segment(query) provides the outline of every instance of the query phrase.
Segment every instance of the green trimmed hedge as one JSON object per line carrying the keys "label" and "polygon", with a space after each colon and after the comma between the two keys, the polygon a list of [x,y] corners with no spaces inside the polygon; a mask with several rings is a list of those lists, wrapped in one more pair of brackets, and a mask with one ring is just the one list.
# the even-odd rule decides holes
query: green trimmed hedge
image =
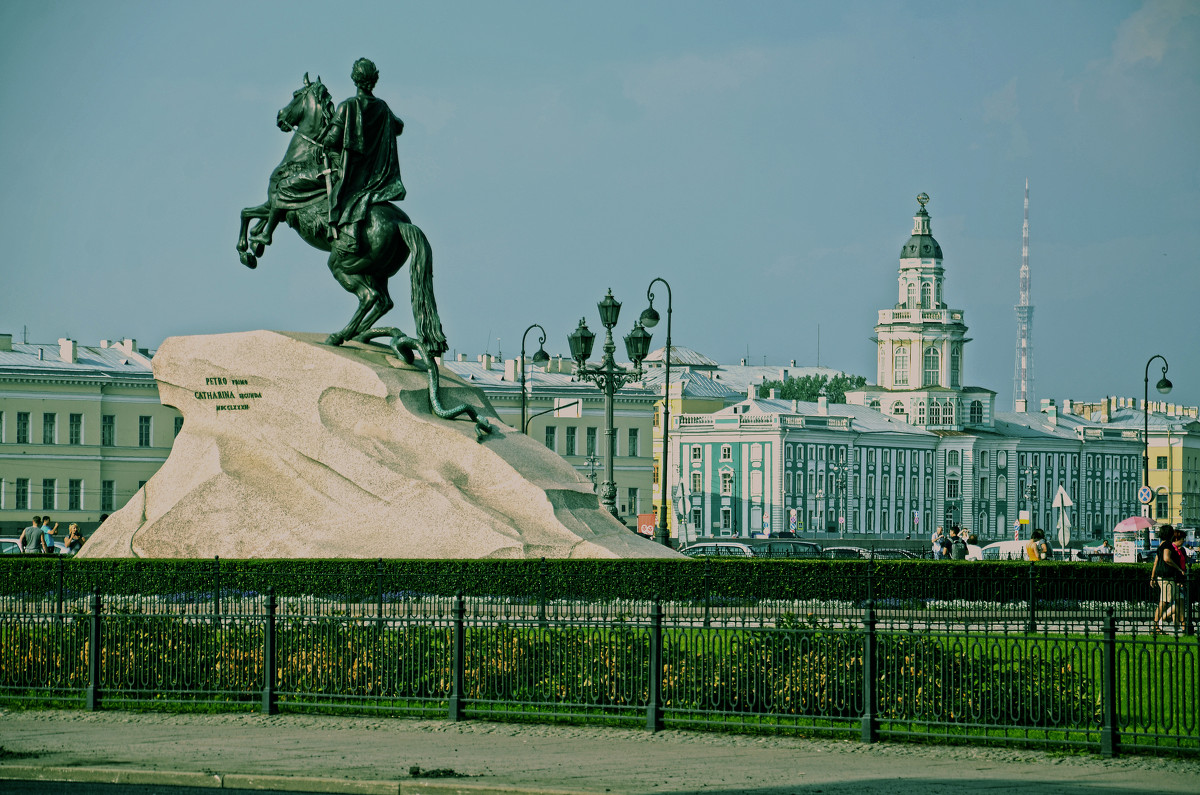
{"label": "green trimmed hedge", "polygon": [[1032,574],[1038,598],[1108,601],[1148,600],[1148,566],[1136,564],[910,561],[753,560],[669,561],[639,560],[451,560],[258,560],[67,559],[50,556],[0,557],[0,595],[51,593],[84,594],[97,590],[111,594],[167,594],[189,592],[263,592],[271,585],[279,595],[322,595],[362,599],[383,594],[484,595],[524,598],[629,599],[826,599],[918,599],[1004,601],[1026,598]]}

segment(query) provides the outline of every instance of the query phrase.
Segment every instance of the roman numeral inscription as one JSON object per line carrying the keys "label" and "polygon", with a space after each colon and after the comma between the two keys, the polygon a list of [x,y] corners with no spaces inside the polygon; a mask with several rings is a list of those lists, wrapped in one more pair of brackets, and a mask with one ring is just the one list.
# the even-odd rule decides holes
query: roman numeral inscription
{"label": "roman numeral inscription", "polygon": [[[250,401],[259,399],[263,396],[260,392],[251,390],[247,379],[216,376],[205,378],[205,386],[210,389],[194,391],[195,399],[203,401]],[[232,403],[219,403],[215,405],[215,411],[220,412],[249,410],[251,404],[246,402],[236,402]]]}

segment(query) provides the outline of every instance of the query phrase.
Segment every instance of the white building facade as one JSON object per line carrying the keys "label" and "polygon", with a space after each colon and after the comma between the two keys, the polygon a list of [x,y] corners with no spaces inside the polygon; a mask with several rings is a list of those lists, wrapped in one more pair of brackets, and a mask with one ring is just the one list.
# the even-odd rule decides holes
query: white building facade
{"label": "white building facade", "polygon": [[[808,404],[753,398],[712,415],[683,415],[675,419],[672,439],[680,462],[671,472],[680,507],[674,512],[691,537],[748,536],[784,531],[819,537],[830,533],[897,538],[925,536],[935,527],[959,525],[985,540],[1027,536],[1033,527],[1043,528],[1051,538],[1063,512],[1078,536],[1098,537],[1123,518],[1137,512],[1136,490],[1140,482],[1141,441],[1137,433],[1062,411],[1049,399],[1035,412],[996,413],[994,391],[965,384],[967,333],[963,310],[950,308],[944,296],[945,269],[922,193],[911,236],[901,250],[896,306],[880,311],[875,340],[878,364],[875,384],[847,395],[848,405]],[[1072,505],[1059,511],[1053,504],[1060,487]]]}

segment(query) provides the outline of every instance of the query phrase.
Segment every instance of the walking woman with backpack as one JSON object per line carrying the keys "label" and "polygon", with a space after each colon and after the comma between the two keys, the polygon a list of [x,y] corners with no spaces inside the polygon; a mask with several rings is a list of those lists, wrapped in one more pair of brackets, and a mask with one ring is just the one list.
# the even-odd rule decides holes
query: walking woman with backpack
{"label": "walking woman with backpack", "polygon": [[1163,525],[1158,532],[1160,543],[1157,549],[1150,577],[1152,588],[1156,586],[1159,590],[1159,602],[1155,612],[1153,630],[1156,635],[1164,630],[1163,623],[1170,616],[1177,627],[1182,625],[1182,611],[1177,603],[1182,590],[1184,579],[1184,565],[1181,558],[1181,554],[1174,544],[1175,532],[1171,525]]}

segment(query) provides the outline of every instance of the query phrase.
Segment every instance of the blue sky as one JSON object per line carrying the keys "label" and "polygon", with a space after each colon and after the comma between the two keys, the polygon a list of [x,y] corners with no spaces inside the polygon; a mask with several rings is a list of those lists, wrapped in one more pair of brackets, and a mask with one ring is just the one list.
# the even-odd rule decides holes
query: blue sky
{"label": "blue sky", "polygon": [[[1200,404],[1200,348],[1194,312],[1200,283],[1200,3],[1078,2],[678,2],[221,3],[49,2],[0,4],[1,142],[9,154],[0,205],[3,252],[0,329],[38,341],[132,337],[154,346],[167,336],[269,328],[327,332],[344,326],[355,303],[328,275],[324,257],[284,228],[253,273],[239,265],[234,249],[239,209],[263,201],[268,177],[287,145],[273,118],[306,73],[323,78],[339,101],[352,92],[349,67],[359,55],[373,58],[383,73],[377,92],[407,124],[398,146],[408,197],[402,206],[433,242],[438,305],[453,351],[515,355],[528,323],[546,326],[551,353],[567,353],[565,338],[583,314],[599,330],[595,304],[609,286],[627,306],[617,330],[627,332],[655,275],[669,280],[674,292],[674,342],[722,359],[816,364],[820,329],[820,363],[873,377],[875,312],[895,302],[897,258],[923,190],[945,255],[947,301],[967,314],[967,382],[997,390],[999,407],[1010,409],[1024,181],[1030,179],[1036,394],[1044,398],[1140,395],[1137,373],[1156,352],[1168,357],[1176,402]],[[412,329],[404,272],[389,323]]]}

